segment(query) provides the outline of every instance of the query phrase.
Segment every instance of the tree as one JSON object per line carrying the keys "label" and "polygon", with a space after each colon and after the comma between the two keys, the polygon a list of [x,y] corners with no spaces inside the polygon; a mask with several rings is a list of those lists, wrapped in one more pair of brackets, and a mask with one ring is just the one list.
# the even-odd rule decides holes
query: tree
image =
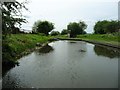
{"label": "tree", "polygon": [[24,8],[25,10],[29,10],[25,7],[25,4],[28,2],[26,1],[22,3],[20,3],[14,0],[14,2],[1,2],[0,0],[0,4],[2,13],[1,12],[2,18],[2,55],[3,65],[6,64],[13,64],[15,58],[12,57],[15,57],[15,53],[13,49],[12,51],[12,48],[9,44],[9,39],[8,41],[7,36],[11,34],[12,33],[18,33],[20,31],[20,27],[22,23],[26,23],[27,22],[26,19],[23,18],[22,11],[20,11]]}
{"label": "tree", "polygon": [[40,21],[35,22],[32,29],[34,33],[35,32],[44,33],[46,35],[48,35],[50,31],[52,31],[54,28],[54,24],[48,21],[42,21],[38,20]]}
{"label": "tree", "polygon": [[107,26],[107,23],[110,23],[106,20],[102,21],[99,21],[95,24],[94,29],[94,33],[97,34],[105,34],[106,32],[105,28],[106,29],[105,27]]}
{"label": "tree", "polygon": [[110,21],[104,20],[103,21],[99,21],[95,24],[94,29],[94,33],[97,34],[104,34],[109,33],[118,32],[120,27],[120,25],[119,21],[113,21],[115,20]]}
{"label": "tree", "polygon": [[64,35],[69,33],[69,30],[65,29],[63,29],[61,33],[61,35]]}
{"label": "tree", "polygon": [[22,3],[20,3],[16,1],[12,2],[0,2],[1,6],[2,14],[2,27],[3,39],[7,36],[5,35],[11,34],[13,31],[13,29],[19,30],[15,28],[20,28],[22,22],[23,24],[23,22],[26,23],[27,22],[26,19],[23,19],[23,15],[22,15],[21,11],[24,7],[25,10],[29,10],[25,7],[25,4],[28,2],[26,1]]}
{"label": "tree", "polygon": [[108,33],[118,32],[118,30],[119,26],[118,21],[111,21],[108,23],[107,24],[105,31]]}
{"label": "tree", "polygon": [[55,36],[60,35],[60,32],[58,31],[53,31],[49,34],[52,36]]}
{"label": "tree", "polygon": [[15,26],[13,30],[12,28],[12,32],[10,33],[15,34],[21,33],[20,29],[16,27]]}
{"label": "tree", "polygon": [[68,31],[69,29],[70,31],[70,37],[76,37],[76,35],[80,34],[84,34],[84,30],[87,28],[87,24],[86,26],[85,22],[81,21],[77,23],[77,22],[68,23],[70,24],[67,26]]}

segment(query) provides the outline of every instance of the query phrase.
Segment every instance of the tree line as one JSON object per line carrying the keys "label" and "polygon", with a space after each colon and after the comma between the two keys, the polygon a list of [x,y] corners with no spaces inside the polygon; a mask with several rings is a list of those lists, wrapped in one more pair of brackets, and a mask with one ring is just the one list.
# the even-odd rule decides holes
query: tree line
{"label": "tree line", "polygon": [[117,21],[113,20],[110,21],[106,20],[102,20],[104,21],[99,21],[95,24],[94,29],[94,33],[97,34],[105,34],[110,33],[119,32],[120,30],[120,21],[115,20]]}
{"label": "tree line", "polygon": [[[50,33],[48,32],[52,32],[49,34],[54,35],[52,36],[58,35],[62,34],[60,35],[70,34],[70,37],[75,37],[80,34],[86,34],[88,33],[84,30],[87,28],[87,24],[83,21],[75,22],[71,22],[67,25],[67,29],[63,29],[61,32],[61,34],[59,31],[52,31],[55,27],[54,28],[54,24],[48,21],[39,21],[35,22],[32,29],[33,33],[45,33],[43,34],[47,35]],[[99,21],[95,23],[94,30],[94,34],[104,34],[118,32],[120,31],[120,21],[114,20],[109,21],[107,20],[102,20],[104,21]]]}
{"label": "tree line", "polygon": [[[23,24],[21,23],[26,23],[27,21],[27,20],[23,18],[21,11],[21,9],[29,10],[25,7],[25,5],[27,2],[20,3],[16,1],[14,2],[6,2],[0,3],[1,4],[2,16],[2,34],[3,38],[7,36],[6,35],[14,34],[18,33],[22,33],[24,32],[20,31],[20,26]],[[49,21],[43,21],[39,20],[35,22],[32,28],[32,33],[43,33],[45,35],[50,35],[48,34],[54,35],[58,35],[62,34],[60,35],[70,34],[70,37],[75,37],[80,34],[87,34],[87,32],[85,31],[87,27],[87,24],[83,21],[75,22],[71,22],[67,25],[67,29],[63,29],[61,33],[58,31],[54,31],[55,27],[54,23],[53,23]],[[107,20],[102,20],[104,21],[99,21],[95,23],[94,30],[94,34],[104,34],[118,32],[120,31],[120,21],[114,20],[109,21]]]}
{"label": "tree line", "polygon": [[[51,31],[55,28],[53,23],[48,21],[41,21],[39,20],[35,22],[32,28],[32,32],[35,33],[44,33],[45,35],[49,35],[49,33],[50,31],[51,33],[50,34],[53,35],[58,35],[61,33],[57,31]],[[65,29],[61,32],[62,36],[64,34],[68,34],[69,33],[71,37],[74,37],[79,34],[85,34],[86,33],[85,30],[87,27],[87,26],[84,21],[79,21],[81,22],[71,22],[67,25],[67,29]]]}

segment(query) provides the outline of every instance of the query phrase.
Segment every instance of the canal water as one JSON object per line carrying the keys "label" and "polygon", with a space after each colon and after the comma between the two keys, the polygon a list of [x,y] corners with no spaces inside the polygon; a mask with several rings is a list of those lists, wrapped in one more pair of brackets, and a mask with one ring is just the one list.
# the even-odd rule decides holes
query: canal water
{"label": "canal water", "polygon": [[19,61],[20,65],[15,67],[11,69],[4,75],[3,80],[3,88],[117,88],[118,86],[118,65],[119,57],[120,53],[119,50],[103,46],[97,45],[92,44],[80,41],[58,41],[50,43],[41,49],[37,50],[26,56],[22,57]]}

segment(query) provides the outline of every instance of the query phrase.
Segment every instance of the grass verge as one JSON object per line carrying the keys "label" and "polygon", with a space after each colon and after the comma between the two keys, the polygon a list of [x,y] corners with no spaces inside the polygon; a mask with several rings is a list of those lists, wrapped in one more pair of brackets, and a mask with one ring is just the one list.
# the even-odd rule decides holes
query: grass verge
{"label": "grass verge", "polygon": [[3,61],[2,59],[3,63],[5,63],[14,62],[14,64],[19,56],[20,58],[20,55],[21,53],[31,49],[35,47],[38,42],[42,44],[43,43],[47,42],[48,40],[52,38],[53,37],[48,36],[44,36],[37,34],[13,34],[10,36],[5,40],[4,39],[2,44],[3,44],[2,50],[3,48],[2,54],[3,58],[2,56]]}
{"label": "grass verge", "polygon": [[120,34],[101,34],[103,35],[99,34],[88,34],[84,35],[78,35],[77,38],[84,40],[93,41],[97,41],[98,42],[110,44],[115,45],[120,45]]}

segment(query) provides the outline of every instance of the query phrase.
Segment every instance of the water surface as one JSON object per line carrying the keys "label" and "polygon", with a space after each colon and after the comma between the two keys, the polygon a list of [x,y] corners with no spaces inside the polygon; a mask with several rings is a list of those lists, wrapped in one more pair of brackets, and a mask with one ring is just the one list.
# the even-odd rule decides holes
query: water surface
{"label": "water surface", "polygon": [[95,45],[84,42],[78,41],[57,41],[55,42],[49,43],[47,46],[40,50],[37,50],[30,54],[24,57],[19,60],[20,64],[20,66],[16,66],[16,67],[9,70],[3,78],[3,88],[117,88],[118,86],[118,55],[119,51],[108,47]]}

